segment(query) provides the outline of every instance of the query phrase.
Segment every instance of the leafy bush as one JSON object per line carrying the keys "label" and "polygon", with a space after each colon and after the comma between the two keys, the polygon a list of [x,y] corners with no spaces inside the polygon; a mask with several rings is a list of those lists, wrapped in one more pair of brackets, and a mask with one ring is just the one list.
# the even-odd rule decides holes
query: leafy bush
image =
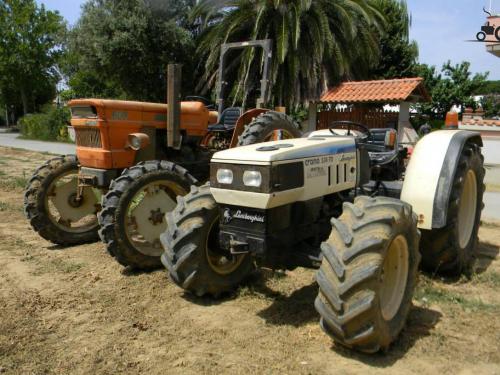
{"label": "leafy bush", "polygon": [[69,141],[67,126],[69,125],[71,116],[69,109],[65,107],[61,108],[53,106],[48,106],[43,109],[41,113],[26,115],[19,120],[19,124],[22,135],[26,138],[50,141]]}

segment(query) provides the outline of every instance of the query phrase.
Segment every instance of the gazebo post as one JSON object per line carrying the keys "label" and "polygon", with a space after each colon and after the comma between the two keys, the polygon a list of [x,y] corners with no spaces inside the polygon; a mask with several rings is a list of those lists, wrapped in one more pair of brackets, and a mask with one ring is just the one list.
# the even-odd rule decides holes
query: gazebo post
{"label": "gazebo post", "polygon": [[317,102],[310,102],[309,105],[308,125],[308,127],[307,131],[310,132],[317,130]]}
{"label": "gazebo post", "polygon": [[398,132],[402,131],[407,124],[410,123],[410,103],[408,102],[401,102],[400,105],[399,117],[398,122]]}
{"label": "gazebo post", "polygon": [[411,124],[410,119],[410,109],[411,103],[406,101],[400,103],[400,109],[398,123],[398,130],[397,128],[398,133],[399,143],[411,144],[415,144],[418,140],[418,135],[417,133]]}

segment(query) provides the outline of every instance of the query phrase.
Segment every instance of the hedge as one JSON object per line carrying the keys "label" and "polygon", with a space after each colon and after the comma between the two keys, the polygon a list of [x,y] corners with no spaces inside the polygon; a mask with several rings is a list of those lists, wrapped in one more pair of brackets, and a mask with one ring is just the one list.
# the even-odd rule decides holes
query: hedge
{"label": "hedge", "polygon": [[70,123],[71,115],[68,108],[64,107],[46,106],[41,113],[33,114],[29,114],[21,118],[19,122],[20,131],[25,138],[49,141],[62,141],[66,142],[70,141],[68,134],[67,127]]}

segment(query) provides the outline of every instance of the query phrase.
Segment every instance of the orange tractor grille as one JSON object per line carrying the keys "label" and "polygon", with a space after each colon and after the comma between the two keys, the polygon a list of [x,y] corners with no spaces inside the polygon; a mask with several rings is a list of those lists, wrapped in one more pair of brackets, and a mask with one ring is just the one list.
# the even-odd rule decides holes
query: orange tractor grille
{"label": "orange tractor grille", "polygon": [[84,147],[98,148],[102,148],[102,144],[100,132],[99,128],[75,128],[76,142],[77,146]]}

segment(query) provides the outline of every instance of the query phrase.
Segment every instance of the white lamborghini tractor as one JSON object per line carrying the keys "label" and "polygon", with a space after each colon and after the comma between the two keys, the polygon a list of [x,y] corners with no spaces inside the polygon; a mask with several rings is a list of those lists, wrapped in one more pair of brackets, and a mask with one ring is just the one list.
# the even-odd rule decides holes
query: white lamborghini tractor
{"label": "white lamborghini tractor", "polygon": [[[323,330],[340,344],[364,352],[375,352],[388,348],[403,328],[410,309],[420,261],[425,269],[454,275],[471,272],[475,256],[482,205],[484,172],[481,152],[482,140],[478,133],[463,131],[438,131],[424,137],[413,150],[399,143],[394,129],[369,129],[359,123],[343,122],[333,124],[329,130],[315,131],[305,138],[271,142],[218,152],[212,158],[210,184],[193,188],[187,196],[178,198],[178,207],[167,215],[168,231],[161,236],[165,252],[162,258],[171,278],[177,285],[194,294],[218,296],[237,287],[256,265],[276,269],[317,268],[318,295],[315,303]],[[291,121],[284,114],[281,121]]]}

